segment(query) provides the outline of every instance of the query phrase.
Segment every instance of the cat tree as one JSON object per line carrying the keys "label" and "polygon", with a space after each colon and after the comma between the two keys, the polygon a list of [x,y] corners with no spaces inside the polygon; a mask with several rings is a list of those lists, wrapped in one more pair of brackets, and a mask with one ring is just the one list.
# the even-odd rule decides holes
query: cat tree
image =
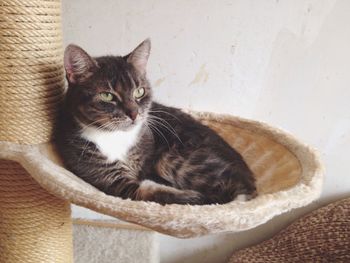
{"label": "cat tree", "polygon": [[64,75],[62,63],[61,11],[60,0],[1,0],[0,8],[0,159],[0,253],[0,262],[72,262],[72,241],[70,211],[70,202],[79,205],[177,237],[192,237],[207,234],[250,229],[267,221],[277,215],[295,208],[307,205],[319,196],[322,183],[322,169],[316,153],[287,133],[263,123],[230,116],[207,113],[192,113],[197,118],[217,131],[226,141],[240,152],[256,175],[259,196],[249,202],[235,201],[222,205],[206,205],[202,206],[176,205],[161,206],[157,203],[126,200],[104,194],[80,179],[62,167],[51,140],[57,109],[64,97]]}
{"label": "cat tree", "polygon": [[[2,0],[0,4],[0,127],[0,141],[8,141],[10,145],[36,145],[50,141],[52,130],[57,108],[63,97],[64,75],[62,64],[61,8],[60,1],[30,0],[26,1],[18,0]],[[54,196],[41,187],[18,162],[7,160],[0,160],[0,262],[72,262],[72,236],[69,201]],[[2,144],[0,148],[2,157],[7,148]]]}

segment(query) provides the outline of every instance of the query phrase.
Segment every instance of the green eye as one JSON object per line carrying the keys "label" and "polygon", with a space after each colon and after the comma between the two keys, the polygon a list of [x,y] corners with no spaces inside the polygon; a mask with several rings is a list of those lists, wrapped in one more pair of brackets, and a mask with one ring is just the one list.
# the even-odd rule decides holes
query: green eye
{"label": "green eye", "polygon": [[143,88],[138,88],[134,90],[133,95],[134,98],[138,99],[142,98],[145,94],[145,89]]}
{"label": "green eye", "polygon": [[101,92],[99,95],[99,96],[102,101],[109,102],[113,100],[113,94],[112,94],[108,92]]}

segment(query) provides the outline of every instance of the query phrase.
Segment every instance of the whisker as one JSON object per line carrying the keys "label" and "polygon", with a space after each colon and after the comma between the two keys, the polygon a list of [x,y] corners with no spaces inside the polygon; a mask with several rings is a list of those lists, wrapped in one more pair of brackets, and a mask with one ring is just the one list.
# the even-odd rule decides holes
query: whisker
{"label": "whisker", "polygon": [[171,116],[181,122],[181,121],[177,116],[166,111],[155,109],[157,110],[149,110],[150,113],[162,113],[167,114]]}
{"label": "whisker", "polygon": [[91,142],[88,140],[86,140],[86,142],[83,147],[83,149],[78,159],[78,163],[79,163],[85,152]]}
{"label": "whisker", "polygon": [[97,128],[99,130],[107,129],[107,130],[112,127],[113,127],[114,123],[112,122],[108,122],[110,123],[106,123],[102,125]]}
{"label": "whisker", "polygon": [[[176,132],[176,130],[165,120],[161,118],[154,116],[150,117],[148,117],[156,123],[154,124],[158,124],[160,125],[166,129],[178,139],[181,144],[183,144],[182,140],[180,138]],[[161,121],[163,121],[167,124],[165,124],[161,122],[159,122]],[[156,119],[153,118],[158,118]],[[159,121],[158,120],[159,120],[161,120]]]}
{"label": "whisker", "polygon": [[91,123],[87,125],[84,124],[84,127],[82,127],[82,130],[84,130],[101,121],[108,120],[108,119],[109,118],[105,117],[94,121]]}
{"label": "whisker", "polygon": [[164,135],[158,128],[153,125],[155,124],[150,121],[152,120],[147,120],[147,124],[148,123],[150,128],[152,129],[152,127],[154,131],[164,139],[167,144],[170,150],[170,145],[168,141]]}

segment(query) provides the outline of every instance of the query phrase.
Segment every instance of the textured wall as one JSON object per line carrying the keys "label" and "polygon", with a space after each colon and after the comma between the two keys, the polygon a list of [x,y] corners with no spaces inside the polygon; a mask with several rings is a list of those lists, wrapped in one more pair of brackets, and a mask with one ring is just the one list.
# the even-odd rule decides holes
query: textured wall
{"label": "textured wall", "polygon": [[[153,45],[149,66],[149,75],[159,101],[176,106],[201,110],[230,113],[267,121],[295,134],[307,143],[319,149],[327,169],[323,196],[319,202],[305,209],[300,209],[276,219],[261,227],[244,233],[213,236],[190,240],[180,240],[160,235],[162,263],[185,262],[223,262],[233,249],[255,243],[271,235],[294,218],[322,203],[350,193],[350,179],[347,166],[350,154],[350,112],[349,108],[350,94],[350,2],[346,0],[279,0],[248,1],[244,0],[219,1],[201,0],[175,0],[171,1],[153,0],[130,1],[110,0],[101,1],[95,0],[64,0],[64,25],[65,43],[77,43],[95,55],[106,54],[125,54],[146,37],[151,37]],[[88,216],[86,212],[77,209],[74,214]]]}
{"label": "textured wall", "polygon": [[107,221],[102,224],[91,221],[79,222],[74,224],[73,232],[74,236],[74,263],[155,263],[159,263],[159,246],[154,232],[126,229],[120,229]]}

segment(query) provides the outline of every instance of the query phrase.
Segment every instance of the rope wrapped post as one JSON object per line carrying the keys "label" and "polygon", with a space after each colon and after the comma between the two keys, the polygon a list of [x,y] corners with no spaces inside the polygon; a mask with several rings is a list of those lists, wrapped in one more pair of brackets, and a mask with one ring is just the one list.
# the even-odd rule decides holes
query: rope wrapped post
{"label": "rope wrapped post", "polygon": [[[50,141],[58,106],[62,101],[64,90],[64,75],[62,63],[61,5],[60,0],[1,0],[0,5],[0,140],[29,145],[44,143]],[[72,225],[70,215],[70,204],[57,198],[44,190],[20,165],[12,161],[0,160],[0,262],[12,263],[65,262],[72,262]]]}

